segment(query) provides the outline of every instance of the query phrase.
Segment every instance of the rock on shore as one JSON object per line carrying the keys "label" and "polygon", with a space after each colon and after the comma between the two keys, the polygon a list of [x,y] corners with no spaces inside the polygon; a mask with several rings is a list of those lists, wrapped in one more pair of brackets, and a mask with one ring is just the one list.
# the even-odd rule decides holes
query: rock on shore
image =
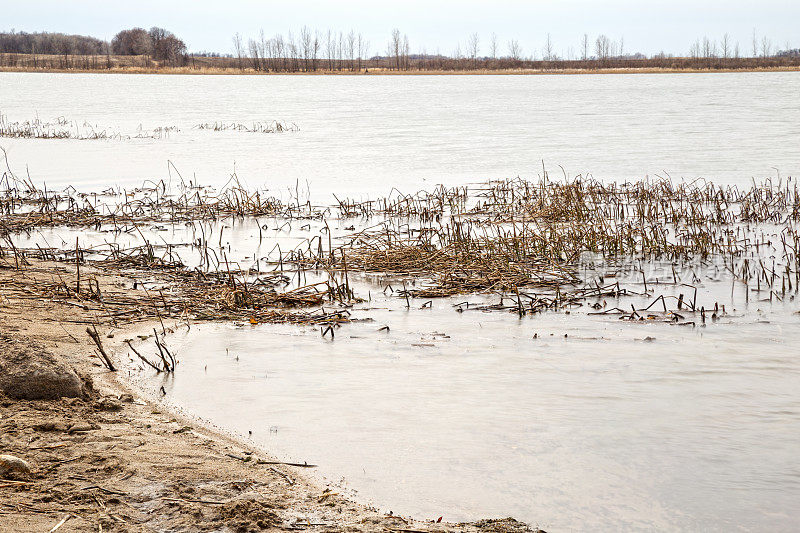
{"label": "rock on shore", "polygon": [[75,371],[58,360],[42,345],[24,338],[17,338],[4,334],[0,334],[0,391],[10,398],[31,400],[56,399],[63,397],[81,397],[84,392],[84,383]]}

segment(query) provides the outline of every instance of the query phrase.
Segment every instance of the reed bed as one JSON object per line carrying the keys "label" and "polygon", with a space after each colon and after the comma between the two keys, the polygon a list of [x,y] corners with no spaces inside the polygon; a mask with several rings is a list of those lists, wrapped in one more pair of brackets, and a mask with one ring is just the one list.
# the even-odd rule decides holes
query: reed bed
{"label": "reed bed", "polygon": [[[70,190],[56,192],[37,189],[29,179],[20,179],[8,170],[0,179],[0,259],[24,272],[28,259],[63,262],[77,266],[76,278],[70,283],[63,280],[38,287],[41,296],[87,304],[93,302],[106,319],[190,318],[197,320],[240,320],[252,323],[279,322],[333,325],[349,320],[349,314],[342,310],[321,311],[322,302],[342,292],[334,277],[324,283],[286,290],[288,279],[281,274],[242,270],[229,263],[220,243],[215,249],[209,239],[200,237],[197,242],[185,244],[199,250],[205,260],[202,268],[188,269],[172,246],[154,244],[145,240],[140,227],[150,224],[202,221],[212,224],[227,217],[264,216],[301,216],[299,206],[287,206],[262,192],[244,190],[234,176],[226,188],[218,192],[206,188],[183,186],[181,194],[169,195],[163,182],[128,191],[117,192],[110,190],[90,195]],[[103,229],[114,234],[139,234],[144,241],[144,245],[123,249],[113,243],[85,247],[20,249],[14,245],[14,236],[41,228],[56,226]],[[99,294],[99,286],[81,277],[79,265],[87,265],[134,279],[140,289],[110,299]],[[153,284],[165,289],[155,292],[146,288]],[[321,308],[303,312],[298,309],[315,307]]]}
{"label": "reed bed", "polygon": [[82,140],[119,140],[142,139],[160,139],[167,138],[170,134],[180,131],[176,126],[157,127],[151,130],[145,129],[140,125],[134,134],[124,134],[111,128],[101,128],[86,122],[79,123],[60,116],[52,121],[44,121],[37,117],[33,119],[24,121],[9,121],[5,115],[0,114],[0,137],[23,139],[59,139]]}
{"label": "reed bed", "polygon": [[285,205],[278,199],[261,191],[248,191],[235,181],[221,191],[199,187],[184,187],[179,195],[167,195],[164,181],[132,190],[114,191],[110,190],[97,194],[86,194],[70,190],[57,192],[38,189],[31,183],[6,173],[0,179],[0,212],[3,216],[0,226],[0,235],[29,230],[39,227],[67,226],[72,227],[96,227],[111,225],[117,228],[139,224],[164,222],[173,223],[201,220],[214,220],[234,216],[294,216],[299,214],[299,208]]}
{"label": "reed bed", "polygon": [[[462,293],[502,291],[519,299],[518,292],[549,288],[561,303],[567,290],[583,298],[597,289],[575,291],[587,279],[579,274],[582,257],[588,253],[604,262],[621,261],[630,264],[657,261],[672,264],[672,284],[679,284],[677,272],[694,263],[724,273],[745,288],[745,294],[779,300],[796,293],[800,278],[800,240],[798,234],[800,199],[795,181],[767,180],[745,189],[702,182],[678,183],[662,179],[623,183],[604,183],[585,178],[551,181],[546,175],[536,183],[518,179],[491,182],[470,187],[443,188],[411,195],[398,194],[368,202],[337,200],[342,217],[382,218],[380,227],[352,234],[334,250],[326,251],[308,246],[307,265],[323,265],[330,269],[392,273],[403,276],[430,278],[429,286],[400,293],[423,297],[447,296]],[[648,294],[644,267],[640,269],[641,294]]]}
{"label": "reed bed", "polygon": [[269,122],[254,122],[248,125],[243,123],[227,122],[202,123],[194,126],[195,129],[204,130],[208,130],[217,132],[222,131],[234,131],[250,133],[276,133],[295,132],[299,131],[299,127],[295,124],[281,121],[273,121]]}
{"label": "reed bed", "polygon": [[[714,317],[726,311],[718,302],[696,303],[696,284],[708,277],[726,278],[748,298],[790,302],[800,286],[800,195],[794,180],[766,180],[748,187],[720,186],[701,181],[688,183],[659,179],[609,184],[585,177],[551,180],[546,174],[537,181],[513,179],[406,194],[394,191],[387,197],[365,202],[337,198],[334,205],[317,207],[298,201],[285,203],[263,191],[247,190],[234,175],[221,191],[183,183],[173,192],[162,181],[132,190],[105,191],[91,196],[73,191],[44,191],[7,171],[0,179],[0,237],[6,244],[0,251],[19,268],[26,255],[78,264],[85,261],[142,279],[155,275],[169,290],[160,297],[161,305],[143,306],[140,294],[124,305],[135,305],[171,317],[190,315],[203,320],[224,319],[333,325],[348,320],[348,308],[359,299],[349,279],[359,273],[383,274],[390,280],[391,292],[411,306],[410,298],[431,298],[480,293],[499,295],[499,304],[486,304],[481,310],[506,310],[522,315],[587,306],[594,313],[635,320],[653,317],[671,322],[688,314],[704,321],[707,308]],[[102,228],[113,233],[141,234],[142,225],[198,223],[205,223],[195,241],[180,244],[200,253],[200,266],[187,268],[173,245],[144,244],[124,251],[110,244],[104,249],[16,249],[12,236],[41,227],[61,226]],[[321,230],[293,248],[246,270],[229,263],[222,241],[223,219],[274,219],[280,228],[298,223],[308,231],[313,220]],[[594,308],[600,301],[634,296],[652,298],[659,310]],[[666,264],[672,272],[660,277],[647,273],[644,264]],[[324,281],[302,286],[300,280],[308,270],[323,276]],[[682,292],[677,296],[655,295],[654,288],[670,286]],[[349,224],[349,233],[334,236],[331,227],[335,223]],[[53,294],[66,299],[68,286],[55,285]],[[290,290],[287,274],[297,278],[298,287]],[[258,222],[259,243],[269,239]],[[212,242],[212,226],[219,226],[218,241]],[[462,311],[480,307],[457,306]],[[336,310],[323,312],[323,304]]]}
{"label": "reed bed", "polygon": [[[340,309],[319,310],[328,295],[328,284],[318,284],[287,290],[280,290],[290,282],[285,276],[272,273],[252,276],[239,270],[207,272],[187,269],[179,262],[156,257],[145,247],[138,247],[130,250],[109,252],[103,258],[98,250],[87,250],[77,247],[73,250],[19,250],[0,247],[0,265],[18,269],[22,274],[31,267],[31,260],[60,262],[75,266],[74,273],[60,275],[58,280],[37,283],[33,287],[39,297],[94,311],[98,319],[114,323],[167,318],[198,321],[231,320],[253,324],[268,322],[335,325],[349,320],[349,311]],[[95,274],[86,274],[87,266],[94,272],[115,273],[132,282],[132,287],[109,294],[102,292]],[[31,283],[11,281],[1,288],[4,292],[23,291],[30,293]]]}

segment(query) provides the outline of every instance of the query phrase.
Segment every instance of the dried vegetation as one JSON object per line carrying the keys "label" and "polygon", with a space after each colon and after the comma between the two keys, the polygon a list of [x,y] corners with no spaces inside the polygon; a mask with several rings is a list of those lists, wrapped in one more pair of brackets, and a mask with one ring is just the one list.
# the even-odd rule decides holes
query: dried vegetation
{"label": "dried vegetation", "polygon": [[[384,286],[402,298],[432,298],[474,293],[499,294],[501,303],[478,307],[527,314],[589,305],[602,314],[618,314],[627,319],[639,319],[652,308],[663,307],[662,318],[680,323],[688,311],[704,321],[707,309],[715,318],[726,311],[717,301],[697,304],[697,282],[710,275],[730,278],[732,295],[740,286],[746,298],[793,299],[800,281],[800,255],[797,225],[800,215],[800,196],[793,180],[768,180],[744,189],[701,182],[679,183],[661,179],[609,184],[586,178],[551,180],[546,174],[537,182],[514,179],[405,195],[396,192],[386,198],[364,202],[337,199],[337,205],[321,208],[297,201],[286,203],[261,191],[248,191],[234,178],[220,191],[183,184],[172,194],[163,182],[129,191],[106,191],[97,195],[39,190],[28,180],[20,180],[8,170],[0,182],[0,234],[6,244],[0,251],[8,263],[23,269],[26,255],[80,265],[86,262],[130,275],[159,287],[106,299],[86,280],[58,280],[41,290],[52,298],[102,302],[106,318],[169,317],[303,323],[330,325],[349,320],[349,307],[358,300],[349,278],[355,273],[381,274],[390,282]],[[173,244],[158,245],[145,239],[141,227],[150,224],[220,223],[224,220],[269,217],[287,224],[317,222],[322,230],[298,246],[246,269],[230,263],[221,237],[215,244],[204,234],[183,245],[200,257],[199,266],[187,267]],[[113,243],[93,247],[17,249],[12,236],[45,226],[103,228],[115,234],[140,234],[143,244],[125,249]],[[629,295],[656,297],[647,309],[597,308],[599,300]],[[644,265],[668,265],[672,274],[654,278]],[[671,285],[686,290],[678,295],[654,294],[653,287]],[[329,224],[350,222],[348,234],[334,236]],[[322,277],[321,281],[302,284],[306,271]],[[259,223],[259,245],[264,239]]]}

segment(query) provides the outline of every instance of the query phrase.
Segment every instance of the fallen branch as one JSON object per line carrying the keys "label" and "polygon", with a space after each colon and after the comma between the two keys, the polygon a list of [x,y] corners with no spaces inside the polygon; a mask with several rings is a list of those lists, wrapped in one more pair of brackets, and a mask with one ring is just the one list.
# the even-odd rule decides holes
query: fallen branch
{"label": "fallen branch", "polygon": [[86,330],[87,334],[90,336],[97,346],[106,367],[111,371],[115,373],[116,369],[104,349],[101,342],[99,335],[95,329],[87,327]]}

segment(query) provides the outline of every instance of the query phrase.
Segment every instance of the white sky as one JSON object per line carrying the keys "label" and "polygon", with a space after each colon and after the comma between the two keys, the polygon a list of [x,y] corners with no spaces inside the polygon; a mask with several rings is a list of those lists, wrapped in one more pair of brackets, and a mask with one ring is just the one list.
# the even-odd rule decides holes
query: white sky
{"label": "white sky", "polygon": [[459,44],[463,53],[468,35],[479,33],[482,53],[487,55],[491,33],[497,33],[500,53],[506,53],[508,40],[517,39],[527,57],[535,52],[539,57],[549,31],[558,55],[567,56],[570,49],[577,55],[582,34],[588,33],[591,41],[601,32],[616,40],[624,36],[625,52],[686,54],[694,39],[705,36],[718,40],[727,32],[735,42],[739,41],[743,56],[752,49],[752,32],[770,38],[773,48],[800,47],[800,0],[674,0],[670,1],[596,0],[506,0],[486,1],[464,0],[399,0],[388,2],[358,0],[330,2],[307,0],[260,1],[248,0],[209,1],[205,0],[136,0],[132,2],[111,2],[107,0],[25,0],[21,2],[6,2],[0,13],[0,30],[35,31],[54,31],[92,35],[109,40],[120,29],[136,26],[148,28],[155,25],[164,27],[181,37],[193,51],[210,50],[228,53],[232,52],[232,35],[238,31],[244,38],[257,36],[261,28],[268,35],[298,31],[304,24],[313,29],[362,32],[369,41],[371,53],[384,53],[391,29],[396,27],[409,36],[412,51],[452,53]]}

